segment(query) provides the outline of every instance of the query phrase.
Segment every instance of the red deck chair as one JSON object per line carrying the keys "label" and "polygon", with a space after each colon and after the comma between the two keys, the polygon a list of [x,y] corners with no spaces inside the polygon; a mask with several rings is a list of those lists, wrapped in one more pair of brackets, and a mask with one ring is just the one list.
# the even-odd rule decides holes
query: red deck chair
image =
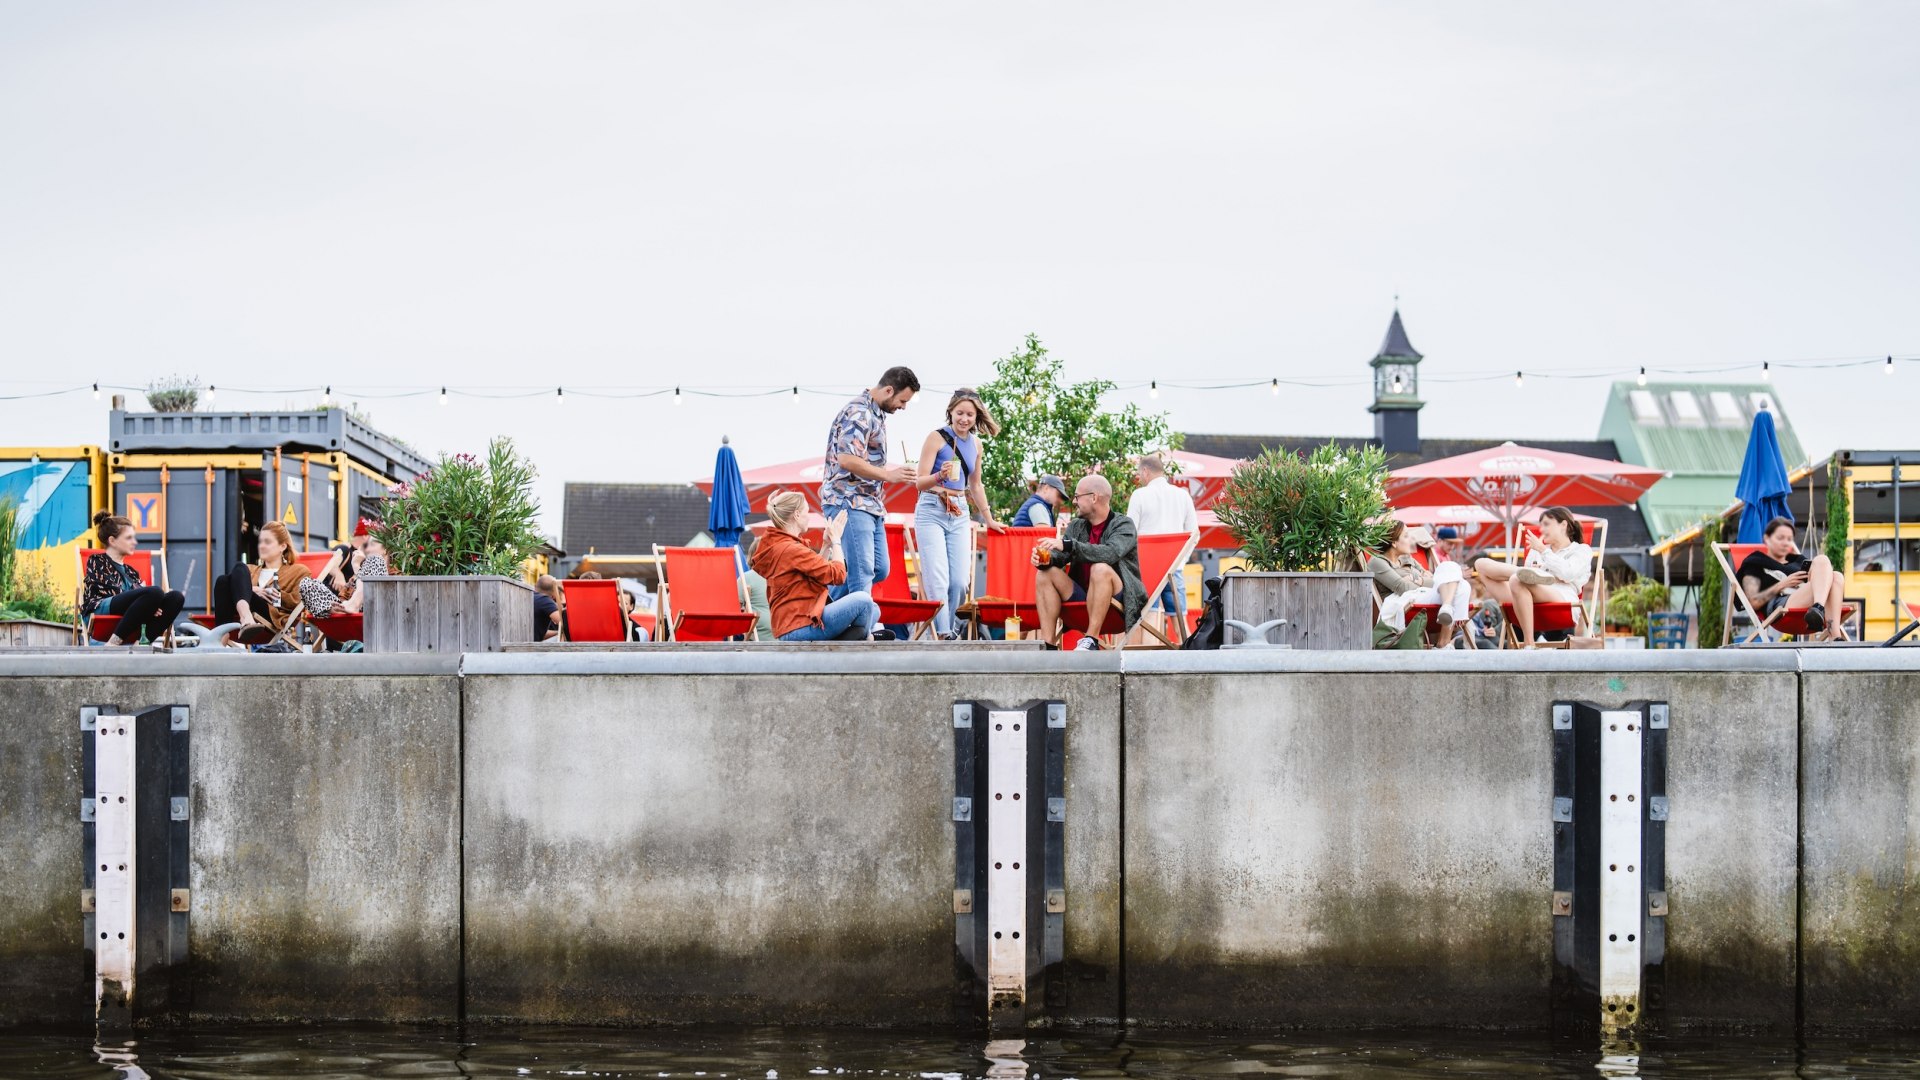
{"label": "red deck chair", "polygon": [[1881,643],[1884,648],[1896,645],[1903,639],[1920,627],[1920,603],[1912,602],[1903,602],[1911,621],[1886,641]]}
{"label": "red deck chair", "polygon": [[1002,532],[987,531],[981,534],[981,546],[986,558],[985,587],[984,595],[974,600],[972,637],[981,637],[980,624],[999,625],[1016,613],[1026,629],[1037,625],[1038,613],[1035,604],[1035,574],[1031,554],[1038,540],[1055,538],[1057,532],[1051,527],[1011,527]]}
{"label": "red deck chair", "polygon": [[363,641],[363,614],[342,612],[325,616],[308,615],[307,620],[322,636],[322,642],[315,643],[318,650],[326,640],[341,644]]}
{"label": "red deck chair", "polygon": [[[91,613],[80,610],[84,592],[85,565],[93,555],[103,554],[103,549],[83,548],[77,552],[78,566],[75,607],[76,617],[76,628],[87,642],[105,642],[113,636],[121,620],[121,616]],[[152,551],[136,550],[127,556],[127,565],[132,566],[144,584],[151,584],[153,578]]]}
{"label": "red deck chair", "polygon": [[[1177,572],[1190,557],[1196,538],[1188,533],[1143,534],[1137,538],[1137,554],[1143,584],[1150,601],[1162,592],[1169,577]],[[1062,615],[1063,628],[1084,632],[1089,624],[1086,602],[1073,602],[1063,606]],[[1110,621],[1103,624],[1103,637],[1118,637],[1124,648],[1124,637],[1133,627],[1115,627]],[[1167,647],[1175,647],[1162,631],[1152,625],[1142,622],[1141,627]],[[1117,596],[1112,602],[1115,612],[1124,611]]]}
{"label": "red deck chair", "polygon": [[931,621],[943,605],[944,601],[935,599],[918,599],[914,597],[906,567],[907,529],[904,523],[886,523],[885,527],[890,569],[889,576],[873,585],[873,598],[881,608],[881,624],[907,624],[915,627],[913,638],[917,639],[931,633]]}
{"label": "red deck chair", "polygon": [[568,579],[560,582],[565,604],[566,639],[575,642],[619,642],[627,639],[619,603],[619,583],[614,580],[580,580]]}
{"label": "red deck chair", "polygon": [[[1728,594],[1731,601],[1724,614],[1723,640],[1732,641],[1732,620],[1735,603],[1752,621],[1752,631],[1736,644],[1751,644],[1769,630],[1799,639],[1809,636],[1805,618],[1805,609],[1778,608],[1771,616],[1763,619],[1753,607],[1736,575],[1737,568],[1750,554],[1764,549],[1765,544],[1716,543],[1711,547],[1726,576]],[[1839,613],[1828,613],[1828,640],[1846,640],[1845,621],[1854,613],[1853,605],[1844,603]]]}
{"label": "red deck chair", "polygon": [[701,548],[654,546],[660,574],[659,611],[674,641],[717,641],[752,633],[757,617],[750,607],[738,561],[738,549],[731,547]]}

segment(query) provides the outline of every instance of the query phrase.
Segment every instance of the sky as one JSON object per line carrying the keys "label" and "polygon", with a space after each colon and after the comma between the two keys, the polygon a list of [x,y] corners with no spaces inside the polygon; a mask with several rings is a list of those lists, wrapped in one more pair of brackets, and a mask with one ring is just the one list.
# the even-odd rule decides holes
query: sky
{"label": "sky", "polygon": [[[838,404],[896,362],[913,366],[930,392],[893,420],[893,438],[917,444],[938,421],[945,390],[990,378],[993,362],[1035,332],[1076,378],[1122,383],[1110,400],[1165,411],[1180,431],[1320,435],[1370,434],[1368,367],[1397,300],[1423,361],[1423,435],[1592,438],[1611,375],[1727,367],[1750,380],[1770,361],[1781,403],[1809,450],[1914,447],[1920,365],[1793,370],[1789,361],[1920,355],[1920,6],[1902,2],[1153,4],[124,3],[0,1],[0,446],[102,444],[107,404],[88,393],[24,397],[96,382],[139,387],[173,373],[221,387],[218,409],[311,407],[325,387],[426,452],[475,450],[506,434],[538,463],[545,526],[558,537],[563,483],[705,478],[724,435],[749,467],[819,455]],[[819,393],[715,397],[800,383]],[[1224,392],[1164,384],[1261,381]],[[1268,392],[1273,377],[1331,384]],[[682,396],[593,398],[677,386]]]}

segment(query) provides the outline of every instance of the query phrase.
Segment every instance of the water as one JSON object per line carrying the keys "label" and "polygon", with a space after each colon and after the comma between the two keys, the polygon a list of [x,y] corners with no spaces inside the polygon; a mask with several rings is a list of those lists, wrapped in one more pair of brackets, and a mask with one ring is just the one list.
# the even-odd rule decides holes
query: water
{"label": "water", "polygon": [[1414,1035],[1283,1036],[1079,1033],[993,1043],[959,1036],[835,1031],[671,1029],[629,1030],[327,1026],[281,1026],[145,1033],[133,1044],[95,1045],[87,1035],[0,1034],[0,1080],[28,1077],[229,1080],[288,1077],[343,1079],[428,1077],[705,1078],[740,1080],[889,1077],[917,1080],[977,1078],[1223,1077],[1237,1075],[1388,1078],[1491,1076],[1574,1077],[1884,1077],[1920,1075],[1920,1041],[1773,1041],[1736,1038],[1651,1039],[1631,1052],[1603,1056],[1586,1043],[1546,1038]]}

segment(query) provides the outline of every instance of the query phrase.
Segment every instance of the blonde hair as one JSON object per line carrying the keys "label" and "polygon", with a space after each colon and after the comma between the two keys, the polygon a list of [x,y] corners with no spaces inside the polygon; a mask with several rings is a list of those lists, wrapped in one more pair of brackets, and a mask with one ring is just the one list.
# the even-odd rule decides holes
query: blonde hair
{"label": "blonde hair", "polygon": [[271,521],[262,526],[260,530],[261,534],[271,534],[282,546],[281,567],[292,565],[297,561],[297,555],[290,532],[284,523],[277,521]]}
{"label": "blonde hair", "polygon": [[1000,430],[978,393],[971,388],[964,387],[955,391],[949,401],[946,411],[947,422],[951,426],[954,409],[963,401],[973,402],[976,413],[976,430],[990,437],[999,435]]}
{"label": "blonde hair", "polygon": [[807,509],[806,497],[798,491],[783,491],[769,498],[767,512],[775,527],[787,532],[796,525],[804,526]]}

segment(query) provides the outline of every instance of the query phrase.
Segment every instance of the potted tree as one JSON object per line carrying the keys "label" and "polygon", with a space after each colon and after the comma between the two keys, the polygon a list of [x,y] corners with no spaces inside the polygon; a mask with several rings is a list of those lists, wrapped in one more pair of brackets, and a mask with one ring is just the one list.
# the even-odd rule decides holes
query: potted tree
{"label": "potted tree", "polygon": [[1374,602],[1370,575],[1350,570],[1355,552],[1378,545],[1386,535],[1385,454],[1375,446],[1345,451],[1331,441],[1304,456],[1271,449],[1233,471],[1217,509],[1220,522],[1238,538],[1251,572],[1225,575],[1222,592],[1224,617],[1256,625],[1280,617],[1289,621],[1275,639],[1299,649],[1370,649]]}
{"label": "potted tree", "polygon": [[20,648],[73,645],[72,609],[55,594],[43,559],[21,561],[17,547],[20,525],[18,503],[0,499],[0,646]]}
{"label": "potted tree", "polygon": [[514,452],[510,439],[494,439],[484,461],[470,454],[442,455],[433,469],[393,491],[371,533],[387,549],[390,576],[366,578],[363,639],[367,652],[453,652],[498,651],[502,645],[532,641],[533,605],[531,587],[517,575],[541,542],[534,525],[538,506],[531,493],[535,468]]}
{"label": "potted tree", "polygon": [[1609,627],[1618,627],[1624,637],[1641,639],[1644,643],[1649,627],[1649,616],[1655,612],[1667,611],[1670,600],[1670,591],[1660,581],[1640,575],[1634,580],[1611,591],[1606,599],[1605,618]]}

